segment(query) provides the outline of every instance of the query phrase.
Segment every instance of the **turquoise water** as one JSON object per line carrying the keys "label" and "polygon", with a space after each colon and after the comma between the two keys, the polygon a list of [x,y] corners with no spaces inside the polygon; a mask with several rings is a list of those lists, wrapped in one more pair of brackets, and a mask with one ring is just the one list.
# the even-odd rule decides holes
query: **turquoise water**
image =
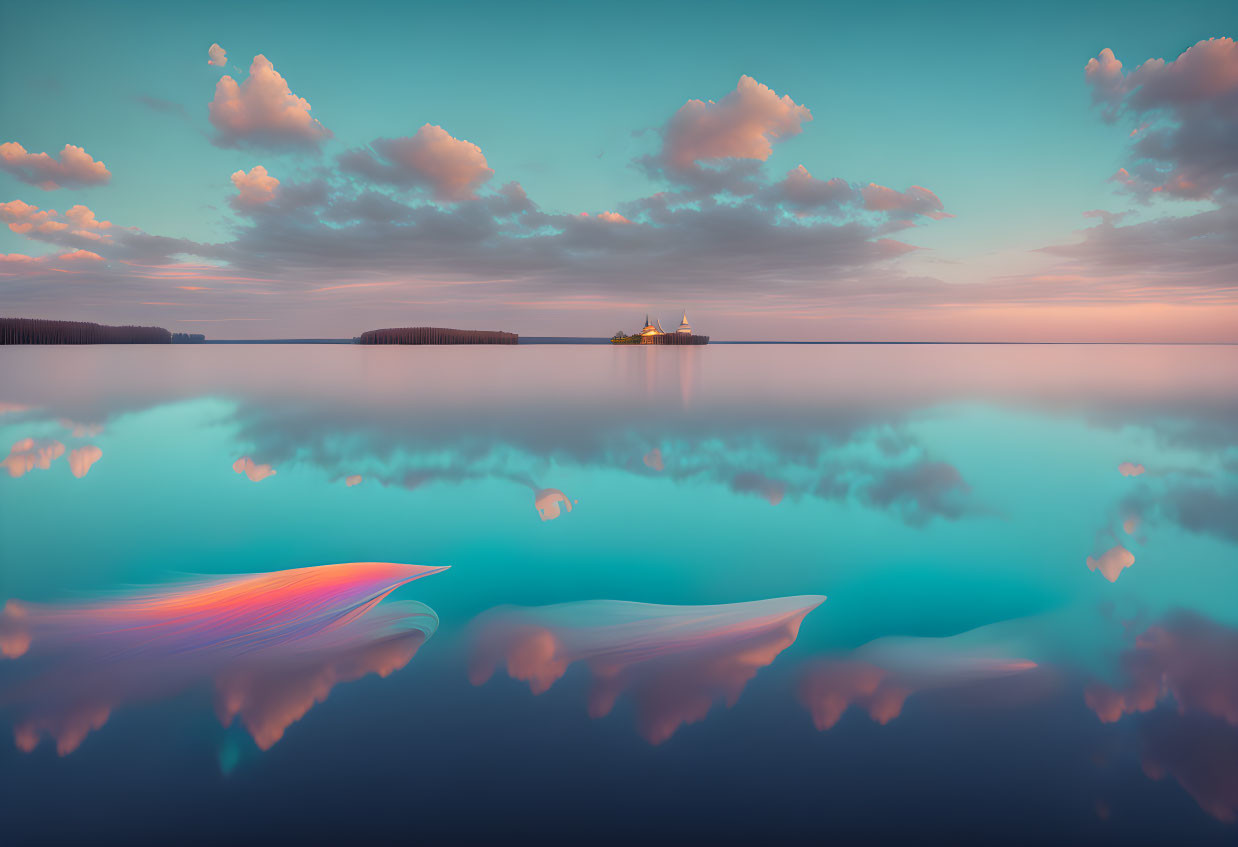
{"label": "turquoise water", "polygon": [[[432,834],[463,837],[536,828],[548,841],[575,840],[607,820],[610,832],[795,833],[828,812],[833,832],[943,832],[964,840],[1009,835],[1009,816],[1032,816],[1028,838],[1075,833],[1130,842],[1159,834],[1228,841],[1238,802],[1238,622],[1238,348],[1111,346],[714,346],[699,349],[530,346],[511,348],[367,348],[344,346],[9,348],[0,353],[0,445],[14,445],[0,477],[0,597],[77,622],[152,585],[183,600],[186,578],[272,572],[354,561],[451,567],[400,586],[383,602],[420,601],[438,615],[437,631],[387,675],[340,673],[338,646],[312,645],[334,676],[265,751],[239,722],[224,729],[211,702],[236,661],[197,643],[183,684],[163,690],[146,658],[117,665],[84,634],[47,624],[58,653],[40,655],[44,629],[0,668],[0,716],[18,729],[40,715],[47,730],[33,750],[0,753],[17,831],[50,838],[77,825],[39,823],[65,792],[116,792],[81,820],[98,838],[124,840],[143,811],[131,791],[161,803],[143,837],[244,817],[262,831],[296,832],[307,825],[289,799],[392,796]],[[53,727],[84,696],[73,678],[86,665],[117,680],[106,719],[58,757]],[[317,831],[392,833],[395,817],[339,814]],[[729,817],[742,773],[766,773],[741,818]],[[493,676],[469,683],[469,667],[485,649],[499,657]],[[273,657],[253,672],[279,690],[288,659]],[[656,610],[631,603],[683,607],[743,604],[722,610]],[[829,599],[768,606],[756,602],[819,595]],[[675,803],[656,786],[677,779]],[[602,769],[605,790],[580,775]],[[611,709],[596,703],[611,685]]]}

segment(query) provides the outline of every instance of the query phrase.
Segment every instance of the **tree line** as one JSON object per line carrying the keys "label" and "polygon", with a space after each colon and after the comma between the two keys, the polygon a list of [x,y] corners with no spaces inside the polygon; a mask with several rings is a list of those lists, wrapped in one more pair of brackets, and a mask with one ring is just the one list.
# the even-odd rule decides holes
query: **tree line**
{"label": "tree line", "polygon": [[0,318],[0,345],[29,344],[172,344],[172,335],[168,330],[158,327],[126,326],[112,326],[86,322],[15,318]]}
{"label": "tree line", "polygon": [[407,327],[373,330],[365,332],[357,339],[357,343],[364,345],[397,344],[405,345],[456,344],[519,344],[519,334],[499,331],[465,330],[429,327]]}

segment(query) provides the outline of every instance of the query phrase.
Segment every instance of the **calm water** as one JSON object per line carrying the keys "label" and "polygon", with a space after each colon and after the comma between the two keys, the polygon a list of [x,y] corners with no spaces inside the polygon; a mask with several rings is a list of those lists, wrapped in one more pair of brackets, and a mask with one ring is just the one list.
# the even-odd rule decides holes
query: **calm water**
{"label": "calm water", "polygon": [[162,842],[263,836],[438,841],[527,834],[552,842],[793,837],[800,840],[947,834],[959,841],[1235,842],[1238,807],[1238,348],[902,346],[379,348],[300,346],[0,349],[0,444],[13,445],[0,475],[0,601],[0,720],[15,742],[0,744],[0,805],[6,834],[19,840]]}

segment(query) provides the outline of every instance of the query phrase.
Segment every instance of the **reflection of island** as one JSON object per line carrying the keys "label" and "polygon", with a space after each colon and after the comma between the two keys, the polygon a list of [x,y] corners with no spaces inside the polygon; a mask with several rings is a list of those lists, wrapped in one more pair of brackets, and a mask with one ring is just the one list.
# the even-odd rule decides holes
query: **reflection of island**
{"label": "reflection of island", "polygon": [[621,331],[616,333],[611,339],[612,344],[627,344],[692,345],[703,345],[709,343],[709,336],[694,334],[687,319],[685,310],[678,328],[673,332],[667,332],[662,329],[659,321],[651,321],[647,314],[644,327],[637,333],[633,335],[626,335]]}
{"label": "reflection of island", "polygon": [[481,686],[503,664],[510,677],[527,682],[535,695],[546,691],[576,662],[583,662],[593,677],[588,706],[591,718],[609,715],[620,695],[628,691],[634,702],[639,733],[653,745],[668,740],[681,725],[703,720],[717,699],[733,705],[756,672],[769,664],[796,639],[803,618],[826,599],[818,594],[714,606],[670,606],[608,600],[597,600],[531,608],[503,607],[480,615],[474,625],[474,642],[470,662],[470,681]]}
{"label": "reflection of island", "polygon": [[365,332],[355,342],[362,345],[464,345],[491,344],[514,345],[519,343],[519,336],[514,333],[499,331],[475,330],[465,330],[429,327],[409,327],[373,330]]}
{"label": "reflection of island", "polygon": [[13,318],[0,318],[0,345],[39,344],[172,344],[172,336],[168,330],[158,327],[124,326],[111,326],[85,322]]}
{"label": "reflection of island", "polygon": [[437,628],[438,618],[427,606],[411,601],[381,603],[396,587],[446,568],[363,562],[294,569],[276,573],[213,577],[89,603],[47,606],[9,601],[0,615],[0,655],[19,660],[14,669],[25,676],[0,694],[0,710],[13,717],[18,748],[33,751],[44,734],[52,737],[61,756],[74,751],[91,731],[101,728],[116,708],[129,702],[170,697],[208,680],[215,689],[217,714],[225,726],[238,718],[261,749],[266,749],[336,685],[374,672],[383,677],[404,666]]}

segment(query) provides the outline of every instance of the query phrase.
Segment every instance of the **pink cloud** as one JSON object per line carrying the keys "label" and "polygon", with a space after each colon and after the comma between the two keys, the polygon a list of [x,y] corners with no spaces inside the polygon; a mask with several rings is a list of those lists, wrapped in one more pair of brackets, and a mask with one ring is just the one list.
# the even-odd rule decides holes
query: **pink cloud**
{"label": "pink cloud", "polygon": [[854,200],[855,191],[848,182],[839,178],[833,178],[827,181],[815,178],[802,164],[787,172],[783,181],[777,184],[783,200],[792,207],[803,210],[814,209],[838,208]]}
{"label": "pink cloud", "polygon": [[208,64],[214,66],[221,67],[225,67],[227,63],[226,52],[218,43],[213,43],[208,49]]}
{"label": "pink cloud", "polygon": [[230,74],[218,80],[213,101],[209,104],[209,119],[218,132],[215,142],[221,146],[257,145],[264,146],[314,146],[332,135],[321,123],[310,115],[311,107],[308,101],[291,93],[287,82],[274,68],[272,63],[261,54],[252,61],[248,78],[239,85]]}
{"label": "pink cloud", "polygon": [[609,223],[628,224],[632,223],[629,219],[621,214],[610,211],[605,211],[597,214],[597,219]]}
{"label": "pink cloud", "polygon": [[75,449],[69,452],[69,463],[71,472],[75,478],[81,478],[85,476],[93,465],[102,458],[102,450],[96,446],[91,445]]}
{"label": "pink cloud", "polygon": [[1085,67],[1085,79],[1092,88],[1093,102],[1104,106],[1104,119],[1112,123],[1122,114],[1139,122],[1132,132],[1132,161],[1119,180],[1127,189],[1145,198],[1157,194],[1181,199],[1207,199],[1232,195],[1238,182],[1238,157],[1233,140],[1238,120],[1233,104],[1238,94],[1238,44],[1231,38],[1213,38],[1197,42],[1171,61],[1158,58],[1148,59],[1127,75],[1123,73],[1122,64],[1107,47]]}
{"label": "pink cloud", "polygon": [[76,263],[84,261],[93,262],[103,260],[99,254],[85,250],[76,250],[58,254],[51,254],[34,257],[23,254],[0,254],[0,275],[27,274],[54,271],[61,273],[72,273],[72,272],[50,266],[55,263],[62,262]]}
{"label": "pink cloud", "polygon": [[238,191],[238,195],[232,201],[237,207],[252,208],[266,204],[273,200],[280,182],[277,178],[270,176],[264,166],[256,165],[247,173],[243,170],[238,170],[231,175],[231,180]]}
{"label": "pink cloud", "polygon": [[1089,571],[1100,571],[1104,578],[1112,583],[1116,582],[1123,570],[1132,566],[1135,561],[1134,555],[1121,545],[1116,545],[1103,553],[1098,557],[1087,557],[1086,563]]}
{"label": "pink cloud", "polygon": [[0,463],[0,467],[5,467],[11,477],[18,478],[35,469],[50,469],[50,463],[65,453],[65,447],[61,442],[55,441],[39,442],[29,437],[18,441],[12,445],[9,455]]}
{"label": "pink cloud", "polygon": [[68,231],[70,235],[97,242],[111,240],[105,231],[112,227],[111,222],[98,220],[94,212],[84,205],[74,205],[62,217],[55,209],[43,209],[19,200],[0,203],[0,221],[7,222],[11,231],[31,237],[51,236]]}
{"label": "pink cloud", "polygon": [[574,503],[579,501],[572,501],[561,491],[557,489],[543,489],[535,492],[535,509],[543,522],[561,517],[561,507],[570,513]]}
{"label": "pink cloud", "polygon": [[80,249],[59,255],[57,261],[79,262],[82,261],[102,261],[102,256],[91,251]]}
{"label": "pink cloud", "polygon": [[95,160],[81,147],[66,144],[60,154],[59,160],[47,153],[29,154],[23,146],[15,142],[0,144],[0,169],[9,172],[19,180],[51,191],[62,186],[79,187],[105,184],[110,180],[111,174],[103,163]]}
{"label": "pink cloud", "polygon": [[68,225],[61,221],[57,221],[58,214],[54,209],[41,210],[37,207],[19,200],[0,203],[0,219],[8,223],[11,231],[21,234],[27,234],[34,231],[47,233],[67,229]]}
{"label": "pink cloud", "polygon": [[268,464],[256,464],[250,457],[246,456],[235,461],[232,466],[234,472],[239,474],[244,473],[251,481],[259,482],[278,473]]}
{"label": "pink cloud", "polygon": [[779,96],[770,88],[745,75],[740,78],[736,88],[717,102],[694,99],[687,101],[672,117],[665,130],[663,156],[673,168],[687,168],[700,161],[733,158],[766,160],[772,151],[772,142],[800,134],[803,123],[813,119],[808,107],[794,103],[789,96]]}
{"label": "pink cloud", "polygon": [[1085,79],[1093,89],[1093,102],[1100,104],[1113,104],[1121,98],[1125,84],[1122,70],[1123,65],[1116,57],[1111,48],[1104,48],[1097,57],[1089,60],[1085,67]]}
{"label": "pink cloud", "polygon": [[73,228],[77,230],[106,230],[111,228],[111,222],[98,220],[94,212],[84,205],[78,204],[71,207],[66,211],[65,216]]}
{"label": "pink cloud", "polygon": [[875,211],[904,213],[914,215],[925,215],[935,219],[952,217],[943,211],[942,201],[931,190],[915,185],[902,192],[874,183],[870,183],[861,190],[865,208]]}
{"label": "pink cloud", "polygon": [[1119,464],[1118,469],[1120,474],[1125,477],[1138,476],[1145,472],[1145,468],[1142,464],[1138,464],[1126,461]]}
{"label": "pink cloud", "polygon": [[351,475],[346,478],[345,483],[347,487],[352,487],[361,483],[363,479],[362,475]]}
{"label": "pink cloud", "polygon": [[411,138],[379,139],[372,146],[397,168],[431,187],[437,199],[451,203],[472,198],[476,189],[491,178],[495,172],[489,167],[479,146],[463,139],[454,138],[441,127],[426,123]]}

